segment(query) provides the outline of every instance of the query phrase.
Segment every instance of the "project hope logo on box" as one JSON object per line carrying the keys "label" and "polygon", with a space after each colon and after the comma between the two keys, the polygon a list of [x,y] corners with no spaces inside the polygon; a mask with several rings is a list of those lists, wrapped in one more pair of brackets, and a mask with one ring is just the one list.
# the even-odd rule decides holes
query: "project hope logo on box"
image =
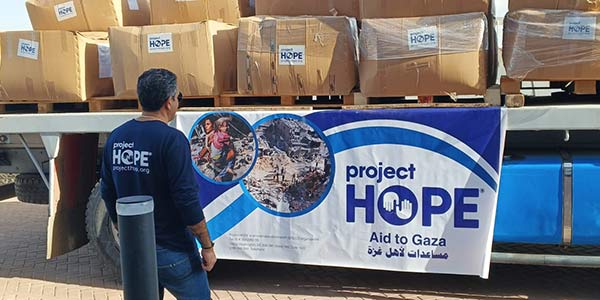
{"label": "project hope logo on box", "polygon": [[594,17],[567,17],[564,22],[564,26],[563,39],[572,40],[595,40],[596,34],[596,23],[597,19]]}
{"label": "project hope logo on box", "polygon": [[172,33],[160,33],[156,34],[148,34],[148,53],[158,53],[173,52],[173,46]]}
{"label": "project hope logo on box", "polygon": [[72,18],[77,16],[75,6],[73,1],[62,3],[54,6],[56,16],[58,21],[61,21]]}
{"label": "project hope logo on box", "polygon": [[305,45],[279,45],[279,65],[305,65]]}
{"label": "project hope logo on box", "polygon": [[23,39],[19,39],[18,47],[17,51],[17,55],[21,57],[29,58],[30,59],[37,60],[39,55],[39,42],[28,40]]}
{"label": "project hope logo on box", "polygon": [[431,26],[427,27],[418,29],[408,30],[408,40],[409,50],[416,50],[423,49],[438,48],[438,32],[436,26]]}

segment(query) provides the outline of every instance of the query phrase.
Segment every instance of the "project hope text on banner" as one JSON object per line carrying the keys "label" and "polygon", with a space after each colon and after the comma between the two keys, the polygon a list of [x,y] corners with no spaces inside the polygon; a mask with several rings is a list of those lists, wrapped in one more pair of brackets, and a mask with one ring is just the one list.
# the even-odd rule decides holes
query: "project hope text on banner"
{"label": "project hope text on banner", "polygon": [[253,260],[401,271],[461,274],[488,277],[506,119],[501,108],[471,109],[427,109],[371,111],[325,111],[313,112],[181,113],[177,119],[177,127],[188,135],[191,145],[191,152],[210,233],[219,245],[219,256],[228,259]]}

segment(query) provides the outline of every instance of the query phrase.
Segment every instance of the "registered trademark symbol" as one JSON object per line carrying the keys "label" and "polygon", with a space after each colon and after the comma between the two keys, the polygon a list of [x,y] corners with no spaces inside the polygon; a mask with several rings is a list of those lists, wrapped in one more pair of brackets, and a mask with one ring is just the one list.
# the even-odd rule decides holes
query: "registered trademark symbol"
{"label": "registered trademark symbol", "polygon": [[484,189],[480,189],[480,193],[484,193],[486,191]]}

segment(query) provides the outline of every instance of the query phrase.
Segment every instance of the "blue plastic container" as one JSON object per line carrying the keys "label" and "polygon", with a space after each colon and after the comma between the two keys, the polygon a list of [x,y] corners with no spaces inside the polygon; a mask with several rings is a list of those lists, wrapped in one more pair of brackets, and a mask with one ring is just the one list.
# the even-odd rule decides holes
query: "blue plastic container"
{"label": "blue plastic container", "polygon": [[600,245],[600,154],[593,155],[584,154],[580,155],[573,155],[573,238],[572,243],[579,245]]}
{"label": "blue plastic container", "polygon": [[562,160],[559,154],[538,154],[533,153],[520,156],[505,157],[502,169],[494,237],[494,242],[532,243],[543,244],[560,244],[562,240]]}

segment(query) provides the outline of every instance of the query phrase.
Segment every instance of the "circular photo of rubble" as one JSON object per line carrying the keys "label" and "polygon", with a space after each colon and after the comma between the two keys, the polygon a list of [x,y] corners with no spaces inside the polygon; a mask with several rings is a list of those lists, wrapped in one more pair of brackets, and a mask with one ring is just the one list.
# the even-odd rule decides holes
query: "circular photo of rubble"
{"label": "circular photo of rubble", "polygon": [[321,131],[312,126],[307,120],[299,116],[286,114],[271,116],[258,122],[254,127],[258,143],[258,152],[256,162],[251,172],[243,180],[245,188],[254,198],[264,210],[275,215],[292,217],[304,214],[317,207],[325,197],[332,184],[333,163],[333,157]]}
{"label": "circular photo of rubble", "polygon": [[203,177],[212,182],[219,183],[230,183],[238,180],[242,178],[248,173],[251,168],[256,156],[256,139],[249,123],[239,115],[231,113],[211,113],[203,116],[197,120],[190,133],[191,155],[196,171]]}

